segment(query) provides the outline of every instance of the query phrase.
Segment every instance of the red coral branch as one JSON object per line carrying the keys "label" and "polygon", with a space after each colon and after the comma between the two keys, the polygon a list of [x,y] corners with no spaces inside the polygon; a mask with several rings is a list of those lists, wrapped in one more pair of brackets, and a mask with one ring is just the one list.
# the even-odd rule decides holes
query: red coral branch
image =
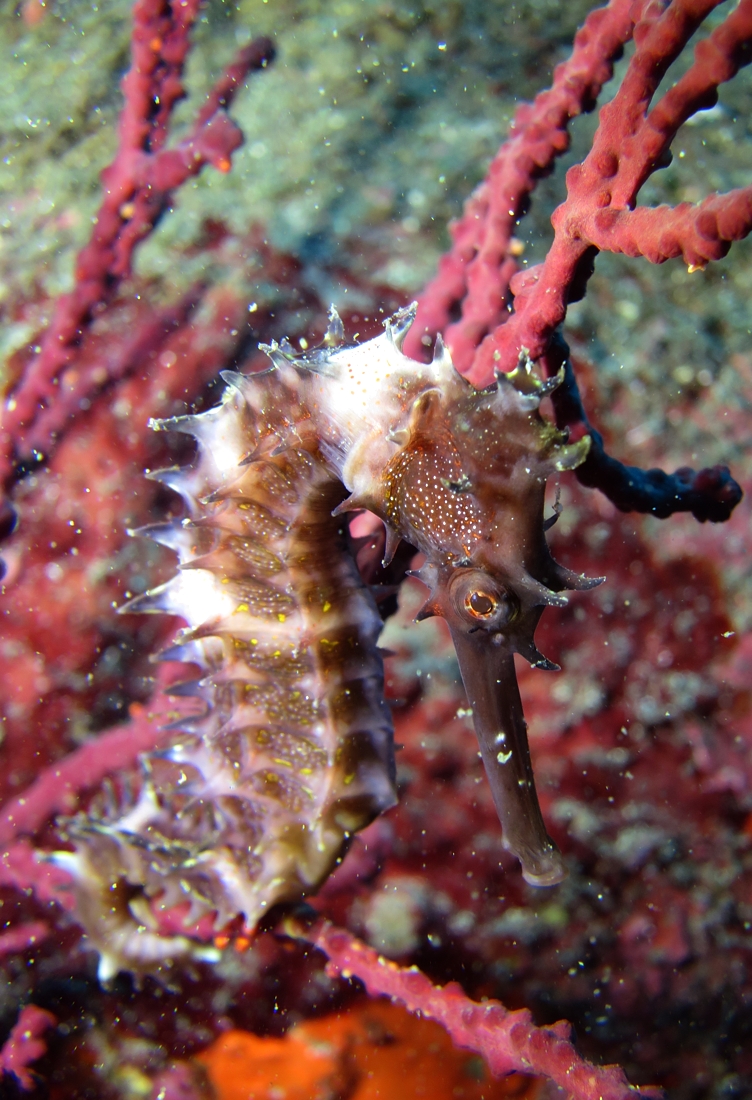
{"label": "red coral branch", "polygon": [[[40,858],[25,836],[33,836],[55,815],[75,812],[80,794],[99,785],[106,776],[131,771],[142,754],[153,750],[173,735],[167,724],[186,714],[185,701],[181,700],[180,709],[168,694],[170,683],[185,676],[186,664],[165,661],[160,667],[155,694],[147,707],[133,703],[129,721],[102,732],[57,763],[48,765],[22,794],[6,803],[0,813],[0,885],[11,885],[22,891],[32,891],[40,901],[53,901],[67,909],[74,908],[74,899],[68,889],[71,879],[66,871]],[[14,929],[6,935],[16,936],[21,929]],[[0,957],[3,953],[3,937],[0,937]]]}
{"label": "red coral branch", "polygon": [[8,399],[3,416],[4,441],[0,451],[0,484],[12,481],[16,462],[47,452],[63,425],[80,410],[83,400],[125,369],[119,364],[104,378],[66,376],[84,332],[99,311],[113,299],[121,284],[131,273],[133,254],[138,243],[149,235],[170,203],[173,191],[209,163],[222,171],[230,170],[232,153],[243,141],[241,132],[225,112],[248,73],[263,69],[274,57],[274,47],[268,38],[258,38],[242,49],[214,87],[186,139],[172,149],[165,149],[170,119],[176,103],[184,96],[183,69],[190,43],[189,33],[199,7],[199,0],[138,0],[134,8],[131,67],[122,82],[124,101],[119,127],[119,144],[115,160],[101,173],[104,195],[90,240],[77,256],[74,290],[58,299],[52,321],[43,336],[39,350]]}
{"label": "red coral branch", "polygon": [[28,1005],[22,1008],[17,1021],[0,1052],[0,1070],[15,1075],[23,1091],[31,1091],[35,1085],[35,1080],[28,1067],[46,1052],[46,1043],[41,1036],[50,1028],[57,1025],[57,1019],[53,1014],[34,1005]]}
{"label": "red coral branch", "polygon": [[744,0],[708,38],[697,45],[693,66],[647,113],[663,75],[719,0],[675,0],[657,17],[660,6],[650,3],[633,8],[635,51],[615,97],[602,109],[592,147],[584,161],[567,172],[567,199],[551,216],[556,236],[544,263],[510,278],[509,288],[514,296],[514,312],[481,341],[467,376],[477,385],[487,385],[496,370],[512,370],[523,346],[535,361],[546,354],[557,326],[564,320],[568,303],[583,295],[597,249],[643,256],[655,264],[681,256],[692,270],[726,254],[731,242],[747,235],[752,227],[752,188],[744,188],[721,195],[712,195],[697,206],[685,202],[676,207],[634,208],[637,194],[649,175],[666,164],[670,145],[680,126],[697,111],[714,105],[718,87],[752,59],[752,0]]}
{"label": "red coral branch", "polygon": [[547,1028],[536,1027],[528,1009],[510,1011],[495,999],[478,1004],[467,997],[459,984],[453,982],[438,988],[416,967],[404,968],[382,957],[348,932],[323,921],[306,932],[291,924],[286,931],[315,945],[328,956],[327,972],[330,976],[357,977],[372,996],[385,995],[404,1004],[408,1009],[441,1023],[459,1047],[472,1050],[481,1055],[494,1075],[500,1076],[515,1072],[545,1076],[557,1084],[574,1100],[633,1100],[637,1097],[662,1097],[662,1090],[653,1087],[639,1088],[630,1085],[622,1069],[616,1066],[598,1067],[579,1056],[571,1042],[571,1026],[565,1021],[560,1021]]}
{"label": "red coral branch", "polygon": [[[752,2],[745,0],[696,48],[693,65],[647,113],[662,77],[719,0],[674,0],[670,5],[614,0],[591,14],[576,37],[572,57],[556,68],[552,87],[518,109],[508,138],[492,163],[487,178],[467,204],[462,218],[451,227],[453,245],[419,302],[417,322],[406,346],[415,357],[441,331],[459,369],[480,387],[489,384],[496,369],[512,370],[524,346],[535,360],[546,354],[554,331],[565,317],[567,304],[583,294],[596,250],[621,252],[659,262],[680,256],[695,269],[726,254],[731,242],[747,235],[752,227],[752,187],[707,197],[701,204],[634,208],[639,190],[655,169],[666,165],[669,147],[680,126],[692,115],[715,104],[719,85],[731,79],[752,56]],[[553,214],[555,240],[544,263],[520,273],[512,251],[513,231],[539,178],[550,170],[556,157],[568,148],[568,122],[593,104],[628,39],[635,40],[636,50],[615,97],[603,108],[589,155],[567,173],[567,199]],[[460,307],[462,319],[452,324],[453,313]]]}
{"label": "red coral branch", "polygon": [[17,954],[35,946],[50,935],[51,929],[45,921],[28,921],[18,925],[4,933],[0,934],[0,958]]}
{"label": "red coral branch", "polygon": [[16,438],[16,449],[19,456],[49,453],[50,442],[58,438],[75,417],[89,407],[92,396],[104,387],[125,377],[142,365],[148,353],[188,322],[202,298],[203,287],[195,287],[177,304],[156,312],[151,319],[134,328],[132,335],[110,346],[107,353],[85,362],[79,355],[75,363],[71,361],[58,381],[56,400],[40,408],[27,428],[20,430]]}
{"label": "red coral branch", "polygon": [[[695,48],[694,61],[685,74],[649,109],[663,77],[719,0],[640,0],[634,3],[615,0],[590,15],[576,38],[572,57],[556,69],[552,87],[518,109],[509,137],[493,161],[486,180],[468,202],[463,216],[451,229],[454,244],[419,302],[418,321],[408,339],[408,353],[419,358],[437,333],[442,333],[458,368],[479,388],[491,383],[496,372],[513,370],[523,349],[551,375],[562,362],[552,343],[570,302],[582,297],[598,251],[619,252],[658,263],[681,256],[692,272],[727,254],[731,242],[746,237],[752,228],[752,186],[709,196],[698,204],[636,208],[637,194],[652,172],[670,162],[670,146],[680,126],[697,112],[715,105],[719,88],[752,59],[752,0],[744,0]],[[597,486],[619,506],[664,516],[688,509],[700,519],[726,520],[742,493],[726,469],[643,472],[606,456],[600,435],[587,425],[594,441],[591,457],[576,473],[584,485]],[[568,148],[568,124],[576,115],[591,109],[621,50],[631,37],[636,48],[615,96],[602,110],[590,153],[567,173],[567,198],[553,214],[554,241],[544,263],[518,271],[512,233],[539,178],[551,170],[555,157]],[[587,418],[583,413],[560,423],[584,427]],[[560,394],[559,411],[572,401]]]}
{"label": "red coral branch", "polygon": [[141,754],[153,749],[173,735],[167,724],[186,714],[184,703],[178,711],[175,701],[165,694],[176,675],[185,678],[186,665],[168,661],[160,666],[157,688],[147,707],[133,703],[130,720],[104,731],[69,754],[62,761],[45,767],[36,780],[21,795],[5,804],[0,813],[0,844],[9,844],[21,835],[33,835],[55,814],[73,812],[81,793],[100,784],[105,776],[132,768]]}
{"label": "red coral branch", "polygon": [[[539,94],[532,104],[522,104],[515,113],[509,135],[489,167],[487,177],[467,203],[463,216],[449,227],[454,244],[440,262],[438,274],[419,298],[417,319],[406,341],[406,354],[421,357],[421,342],[431,345],[437,333],[443,333],[459,370],[469,371],[478,344],[492,328],[502,322],[510,303],[509,284],[518,266],[510,249],[515,227],[539,178],[549,173],[556,157],[565,152],[569,144],[567,129],[571,119],[592,108],[604,84],[612,75],[613,65],[632,32],[632,0],[614,0],[591,13],[575,37],[572,55],[556,68],[551,88]],[[451,318],[461,303],[462,318],[452,325]]]}
{"label": "red coral branch", "polygon": [[68,910],[75,909],[75,900],[70,888],[72,880],[68,872],[41,858],[39,853],[28,840],[22,839],[15,842],[0,854],[0,885],[12,886],[22,893],[32,894],[40,902],[53,902]]}
{"label": "red coral branch", "polygon": [[576,231],[587,236],[599,250],[623,253],[633,257],[642,256],[654,263],[680,257],[693,270],[704,268],[708,262],[722,258],[728,251],[732,242],[745,238],[752,227],[752,186],[722,194],[709,196],[699,204],[685,202],[673,207],[662,205],[656,208],[639,207],[633,210],[608,209],[595,214],[589,213],[580,220]]}

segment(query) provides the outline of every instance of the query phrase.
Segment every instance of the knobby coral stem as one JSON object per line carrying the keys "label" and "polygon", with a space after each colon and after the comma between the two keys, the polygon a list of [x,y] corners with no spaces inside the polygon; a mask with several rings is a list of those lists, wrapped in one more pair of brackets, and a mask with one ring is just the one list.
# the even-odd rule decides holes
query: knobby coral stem
{"label": "knobby coral stem", "polygon": [[[496,370],[513,370],[523,346],[535,361],[544,355],[571,302],[583,297],[597,251],[620,253],[658,263],[680,257],[695,271],[726,255],[732,242],[746,237],[752,226],[752,187],[707,196],[701,203],[653,208],[635,205],[642,185],[658,169],[670,163],[670,145],[683,122],[717,103],[718,88],[752,60],[752,0],[742,0],[696,49],[693,63],[684,75],[652,105],[664,74],[720,0],[674,0],[669,4],[612,2],[591,14],[577,37],[572,57],[556,70],[552,87],[518,109],[509,136],[491,166],[488,177],[467,204],[462,218],[452,227],[453,247],[440,263],[438,275],[421,298],[415,332],[406,345],[410,355],[422,353],[417,342],[441,331],[459,369],[480,389],[490,384]],[[551,217],[556,237],[543,264],[519,271],[512,233],[539,178],[552,169],[555,158],[567,149],[570,119],[591,109],[623,46],[632,37],[636,48],[615,96],[602,109],[590,153],[567,172],[567,197]],[[722,497],[728,483],[719,475],[715,480]]]}
{"label": "knobby coral stem", "polygon": [[[40,349],[30,361],[2,413],[3,442],[0,446],[0,486],[9,486],[27,461],[48,453],[64,426],[81,411],[82,399],[102,388],[103,383],[89,380],[74,388],[61,386],[61,376],[72,361],[98,310],[113,301],[124,280],[130,276],[135,247],[150,234],[169,205],[173,192],[209,163],[221,171],[230,170],[232,153],[243,143],[241,131],[225,112],[248,74],[264,69],[274,58],[274,46],[268,38],[259,37],[242,48],[212,89],[187,138],[174,148],[165,148],[171,114],[183,94],[183,67],[190,45],[189,33],[200,6],[196,0],[173,6],[159,0],[139,0],[135,7],[132,40],[132,64],[122,83],[124,102],[119,124],[119,148],[114,160],[102,173],[103,196],[90,240],[77,256],[74,289],[57,300],[53,317],[40,342]],[[6,501],[0,501],[0,525],[12,526],[12,513]]]}
{"label": "knobby coral stem", "polygon": [[638,1097],[663,1097],[662,1090],[653,1087],[639,1088],[630,1085],[622,1069],[616,1066],[598,1067],[581,1057],[572,1045],[570,1024],[562,1020],[546,1028],[534,1025],[529,1009],[509,1010],[498,1001],[473,1002],[456,982],[437,987],[415,966],[404,968],[384,958],[348,932],[322,920],[308,929],[296,921],[289,921],[279,930],[291,937],[311,943],[328,956],[327,974],[358,979],[372,996],[384,995],[403,1004],[410,1010],[441,1023],[448,1031],[456,1045],[480,1054],[496,1077],[516,1072],[548,1077],[575,1100],[634,1100]]}
{"label": "knobby coral stem", "polygon": [[21,1009],[18,1018],[0,1052],[0,1075],[9,1074],[15,1076],[21,1090],[28,1092],[35,1088],[35,1079],[28,1067],[46,1052],[46,1042],[43,1037],[46,1031],[57,1025],[57,1019],[52,1013],[33,1004],[28,1004]]}
{"label": "knobby coral stem", "polygon": [[598,489],[623,512],[649,513],[664,519],[677,512],[690,512],[698,521],[725,522],[742,497],[742,490],[725,465],[694,470],[683,466],[670,475],[657,467],[647,470],[627,465],[607,454],[602,436],[590,423],[581,398],[567,344],[558,334],[543,361],[548,375],[556,374],[563,365],[564,381],[552,395],[557,427],[568,429],[578,435],[589,434],[592,440],[587,459],[573,472],[584,486]]}
{"label": "knobby coral stem", "polygon": [[[456,366],[464,373],[470,369],[477,346],[486,334],[504,320],[509,300],[509,284],[519,265],[510,250],[516,226],[539,179],[550,172],[554,162],[569,146],[568,127],[573,118],[592,109],[605,82],[611,77],[614,63],[632,34],[632,0],[613,0],[592,12],[576,35],[572,56],[557,66],[551,87],[540,93],[532,104],[524,103],[516,111],[509,134],[490,166],[486,179],[467,202],[463,215],[451,227],[453,246],[440,262],[438,273],[420,298],[416,322],[404,345],[408,355],[421,358],[423,339],[431,343],[439,331],[445,336]],[[456,309],[461,307],[461,317],[451,324]],[[494,371],[482,384],[489,384]]]}

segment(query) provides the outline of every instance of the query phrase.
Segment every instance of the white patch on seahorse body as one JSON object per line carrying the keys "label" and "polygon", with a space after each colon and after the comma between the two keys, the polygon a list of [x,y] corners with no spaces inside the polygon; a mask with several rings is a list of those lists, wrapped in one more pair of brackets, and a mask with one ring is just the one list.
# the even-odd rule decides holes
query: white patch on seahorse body
{"label": "white patch on seahorse body", "polygon": [[[398,448],[389,434],[405,423],[415,394],[429,387],[441,385],[444,373],[451,369],[442,363],[423,364],[404,356],[386,333],[364,344],[332,352],[327,362],[328,375],[312,375],[306,387],[315,401],[323,438],[331,443],[343,457],[337,471],[344,485],[352,492],[359,489],[354,471],[367,455],[367,466],[375,475],[381,471]],[[336,379],[336,385],[332,385],[332,373]]]}
{"label": "white patch on seahorse body", "polygon": [[198,627],[210,621],[231,615],[237,609],[237,601],[223,587],[218,579],[208,570],[195,569],[178,573],[165,587],[165,600],[168,605],[165,609],[186,619],[191,627]]}
{"label": "white patch on seahorse body", "polygon": [[196,436],[201,445],[200,460],[204,463],[211,463],[215,470],[217,478],[221,480],[236,469],[247,448],[248,442],[244,435],[243,412],[244,400],[232,387],[228,387],[225,391],[220,405],[193,419],[197,427]]}
{"label": "white patch on seahorse body", "polygon": [[227,475],[237,468],[247,446],[247,441],[243,437],[238,395],[229,387],[225,395],[225,402],[222,408],[228,411],[228,406],[234,406],[237,415],[227,415],[217,419],[213,426],[211,437],[211,458],[221,475]]}

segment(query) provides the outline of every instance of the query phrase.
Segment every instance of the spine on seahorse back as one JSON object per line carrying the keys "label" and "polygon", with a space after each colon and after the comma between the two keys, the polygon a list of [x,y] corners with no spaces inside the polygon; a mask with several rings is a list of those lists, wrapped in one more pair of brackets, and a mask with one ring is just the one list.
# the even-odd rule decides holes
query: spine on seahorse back
{"label": "spine on seahorse back", "polygon": [[138,799],[116,815],[112,807],[71,820],[66,830],[77,851],[56,855],[77,881],[79,915],[101,957],[100,976],[105,980],[121,969],[150,971],[196,950],[186,936],[161,934],[154,911],[187,904],[185,928],[208,916],[217,930],[241,913],[251,929],[273,904],[305,895],[322,883],[344,851],[350,836],[395,802],[392,725],[383,696],[383,663],[376,644],[382,622],[348,550],[345,520],[331,516],[345,491],[322,458],[300,397],[301,380],[293,369],[282,367],[258,379],[233,376],[222,406],[210,412],[154,425],[196,435],[199,447],[196,466],[155,475],[183,494],[190,519],[143,532],[177,551],[182,569],[167,585],[133,601],[125,610],[170,612],[188,621],[170,655],[199,665],[202,678],[180,691],[202,697],[207,709],[165,753],[147,756]]}

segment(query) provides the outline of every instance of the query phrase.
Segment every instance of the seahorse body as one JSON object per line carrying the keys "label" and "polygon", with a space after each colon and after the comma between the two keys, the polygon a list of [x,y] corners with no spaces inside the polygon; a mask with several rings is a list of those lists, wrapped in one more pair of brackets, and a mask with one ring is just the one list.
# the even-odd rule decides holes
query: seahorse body
{"label": "seahorse body", "polygon": [[155,423],[156,429],[188,432],[199,441],[194,465],[153,475],[183,494],[189,518],[144,532],[177,551],[181,569],[171,582],[129,603],[126,610],[170,612],[188,622],[170,655],[200,666],[201,679],[181,689],[205,700],[206,714],[188,724],[168,750],[146,756],[139,796],[127,805],[77,816],[65,826],[76,851],[56,854],[75,879],[79,916],[99,954],[103,980],[124,968],[139,972],[168,965],[197,950],[189,935],[164,933],[157,914],[183,905],[186,930],[203,918],[218,930],[239,916],[251,930],[272,906],[314,892],[342,856],[353,833],[395,803],[393,738],[377,641],[382,621],[349,553],[344,512],[366,507],[385,520],[388,558],[402,537],[427,556],[419,575],[432,590],[420,617],[443,615],[452,633],[508,849],[519,857],[527,881],[550,885],[565,874],[538,810],[512,653],[551,668],[534,646],[533,633],[544,605],[563,602],[557,591],[594,584],[559,567],[547,552],[542,514],[545,479],[552,470],[575,467],[587,454],[588,438],[573,445],[538,415],[539,399],[552,388],[522,366],[487,391],[476,391],[457,374],[440,341],[428,366],[406,359],[400,348],[415,311],[411,306],[387,321],[383,335],[362,345],[343,346],[342,326],[334,310],[323,348],[297,355],[287,342],[266,348],[274,367],[260,376],[224,375],[229,384],[221,406],[206,413]]}

